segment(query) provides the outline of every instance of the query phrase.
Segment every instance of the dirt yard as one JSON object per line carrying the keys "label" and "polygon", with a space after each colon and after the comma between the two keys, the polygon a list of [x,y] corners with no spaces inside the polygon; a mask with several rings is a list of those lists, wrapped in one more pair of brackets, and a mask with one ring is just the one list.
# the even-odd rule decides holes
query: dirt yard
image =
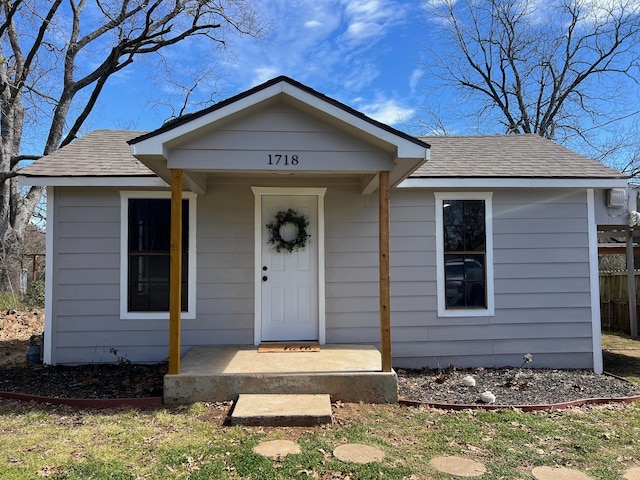
{"label": "dirt yard", "polygon": [[24,364],[26,359],[26,350],[32,335],[42,335],[44,328],[44,314],[42,310],[35,309],[26,311],[5,311],[0,313],[0,368],[3,367]]}

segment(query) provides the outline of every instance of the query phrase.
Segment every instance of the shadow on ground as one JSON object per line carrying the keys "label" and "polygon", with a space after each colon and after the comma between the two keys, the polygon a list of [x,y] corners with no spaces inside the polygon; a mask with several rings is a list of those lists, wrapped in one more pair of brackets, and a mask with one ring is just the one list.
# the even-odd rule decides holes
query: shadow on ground
{"label": "shadow on ground", "polygon": [[625,350],[604,350],[603,352],[604,370],[609,373],[640,383],[640,349],[635,351]]}

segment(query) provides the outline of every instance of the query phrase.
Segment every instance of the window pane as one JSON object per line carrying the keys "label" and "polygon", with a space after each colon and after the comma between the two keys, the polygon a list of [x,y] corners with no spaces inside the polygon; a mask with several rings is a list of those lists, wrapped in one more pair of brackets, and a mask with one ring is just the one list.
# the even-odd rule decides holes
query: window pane
{"label": "window pane", "polygon": [[[169,252],[170,246],[171,203],[170,199],[129,199],[129,252]],[[188,200],[183,200],[182,216],[183,228],[183,253],[188,250],[189,215]]]}
{"label": "window pane", "polygon": [[464,204],[465,245],[464,251],[485,251],[485,210],[484,201],[480,200],[466,200]]}
{"label": "window pane", "polygon": [[484,224],[485,210],[484,206],[485,204],[484,200],[464,200],[464,223],[466,224],[477,223],[480,218]]}
{"label": "window pane", "polygon": [[148,310],[157,312],[169,310],[169,282],[152,282],[150,284],[149,305]]}
{"label": "window pane", "polygon": [[130,199],[129,204],[129,250],[132,252],[168,252],[170,244],[170,200],[166,199]]}
{"label": "window pane", "polygon": [[455,225],[453,226],[445,226],[444,233],[444,247],[445,251],[461,251],[465,250],[465,229],[461,226]]}
{"label": "window pane", "polygon": [[443,220],[445,226],[458,225],[463,225],[463,213],[464,201],[456,200],[443,200]]}
{"label": "window pane", "polygon": [[485,251],[485,237],[484,224],[481,226],[477,225],[465,227],[465,242],[464,251],[472,252],[479,251]]}
{"label": "window pane", "polygon": [[485,202],[482,200],[443,200],[444,247],[445,251],[464,251],[469,252],[478,251],[483,252],[485,249]]}
{"label": "window pane", "polygon": [[170,263],[170,259],[169,255],[154,255],[148,257],[149,267],[149,272],[150,282],[161,282],[168,283],[169,279]]}
{"label": "window pane", "polygon": [[445,255],[445,274],[446,296],[446,303],[447,307],[464,306],[464,255]]}
{"label": "window pane", "polygon": [[445,257],[445,269],[446,303],[446,307],[486,307],[486,300],[484,255],[463,255],[447,254]]}

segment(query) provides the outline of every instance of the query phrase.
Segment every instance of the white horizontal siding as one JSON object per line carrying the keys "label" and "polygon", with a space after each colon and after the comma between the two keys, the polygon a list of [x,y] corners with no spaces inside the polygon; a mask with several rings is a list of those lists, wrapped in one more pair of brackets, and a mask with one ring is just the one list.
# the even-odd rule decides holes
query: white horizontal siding
{"label": "white horizontal siding", "polygon": [[[274,170],[349,172],[375,172],[392,167],[392,153],[343,131],[336,126],[302,112],[290,105],[269,105],[246,116],[238,116],[204,135],[169,145],[170,168],[187,168],[225,170],[232,164],[234,169],[247,171]],[[276,164],[276,155],[287,155],[287,162]],[[289,161],[295,156],[295,165]]]}
{"label": "white horizontal siding", "polygon": [[[440,318],[437,314],[434,192],[424,189],[393,190],[391,213],[391,294],[393,355],[395,366],[426,366],[519,365],[525,352],[534,355],[534,366],[588,367],[592,365],[586,195],[576,191],[499,190],[493,193],[496,316]],[[295,181],[306,186],[327,186],[325,213],[326,340],[330,343],[379,343],[378,196],[361,196],[358,184],[345,178],[317,178],[289,179],[228,177],[211,179],[207,194],[197,197],[198,247],[197,288],[197,318],[182,321],[182,352],[198,344],[252,344],[254,325],[254,198],[251,185],[274,185]],[[115,189],[56,188],[55,282],[53,311],[57,330],[53,345],[57,362],[116,361],[112,348],[133,361],[155,361],[167,358],[167,320],[120,320],[119,315],[119,192]]]}
{"label": "white horizontal siding", "polygon": [[[411,236],[413,244],[406,244],[396,250],[416,249],[412,270],[392,268],[391,274],[392,282],[427,284],[421,302],[419,290],[395,288],[391,299],[393,352],[395,366],[490,366],[521,365],[523,353],[533,353],[535,366],[546,367],[559,366],[592,367],[592,352],[586,193],[581,191],[500,190],[493,192],[494,276],[496,314],[492,317],[438,318],[436,310],[435,257],[433,191],[414,189],[393,192],[392,203],[396,212],[407,209],[402,222],[392,215],[392,246],[407,229],[415,235],[412,214],[416,224],[426,225],[422,238]],[[394,266],[394,251],[390,259]],[[430,279],[423,276],[429,270]]]}

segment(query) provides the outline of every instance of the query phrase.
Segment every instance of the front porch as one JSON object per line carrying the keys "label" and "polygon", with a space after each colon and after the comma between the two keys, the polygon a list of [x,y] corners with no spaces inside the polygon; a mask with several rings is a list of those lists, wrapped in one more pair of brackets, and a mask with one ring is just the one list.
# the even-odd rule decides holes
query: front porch
{"label": "front porch", "polygon": [[207,346],[195,347],[188,351],[181,360],[180,373],[166,375],[164,381],[164,403],[190,403],[200,401],[235,401],[240,394],[330,394],[332,401],[380,403],[397,403],[397,377],[394,371],[385,372],[381,371],[381,353],[372,345],[323,345],[318,352],[292,353],[258,353],[257,346]]}

